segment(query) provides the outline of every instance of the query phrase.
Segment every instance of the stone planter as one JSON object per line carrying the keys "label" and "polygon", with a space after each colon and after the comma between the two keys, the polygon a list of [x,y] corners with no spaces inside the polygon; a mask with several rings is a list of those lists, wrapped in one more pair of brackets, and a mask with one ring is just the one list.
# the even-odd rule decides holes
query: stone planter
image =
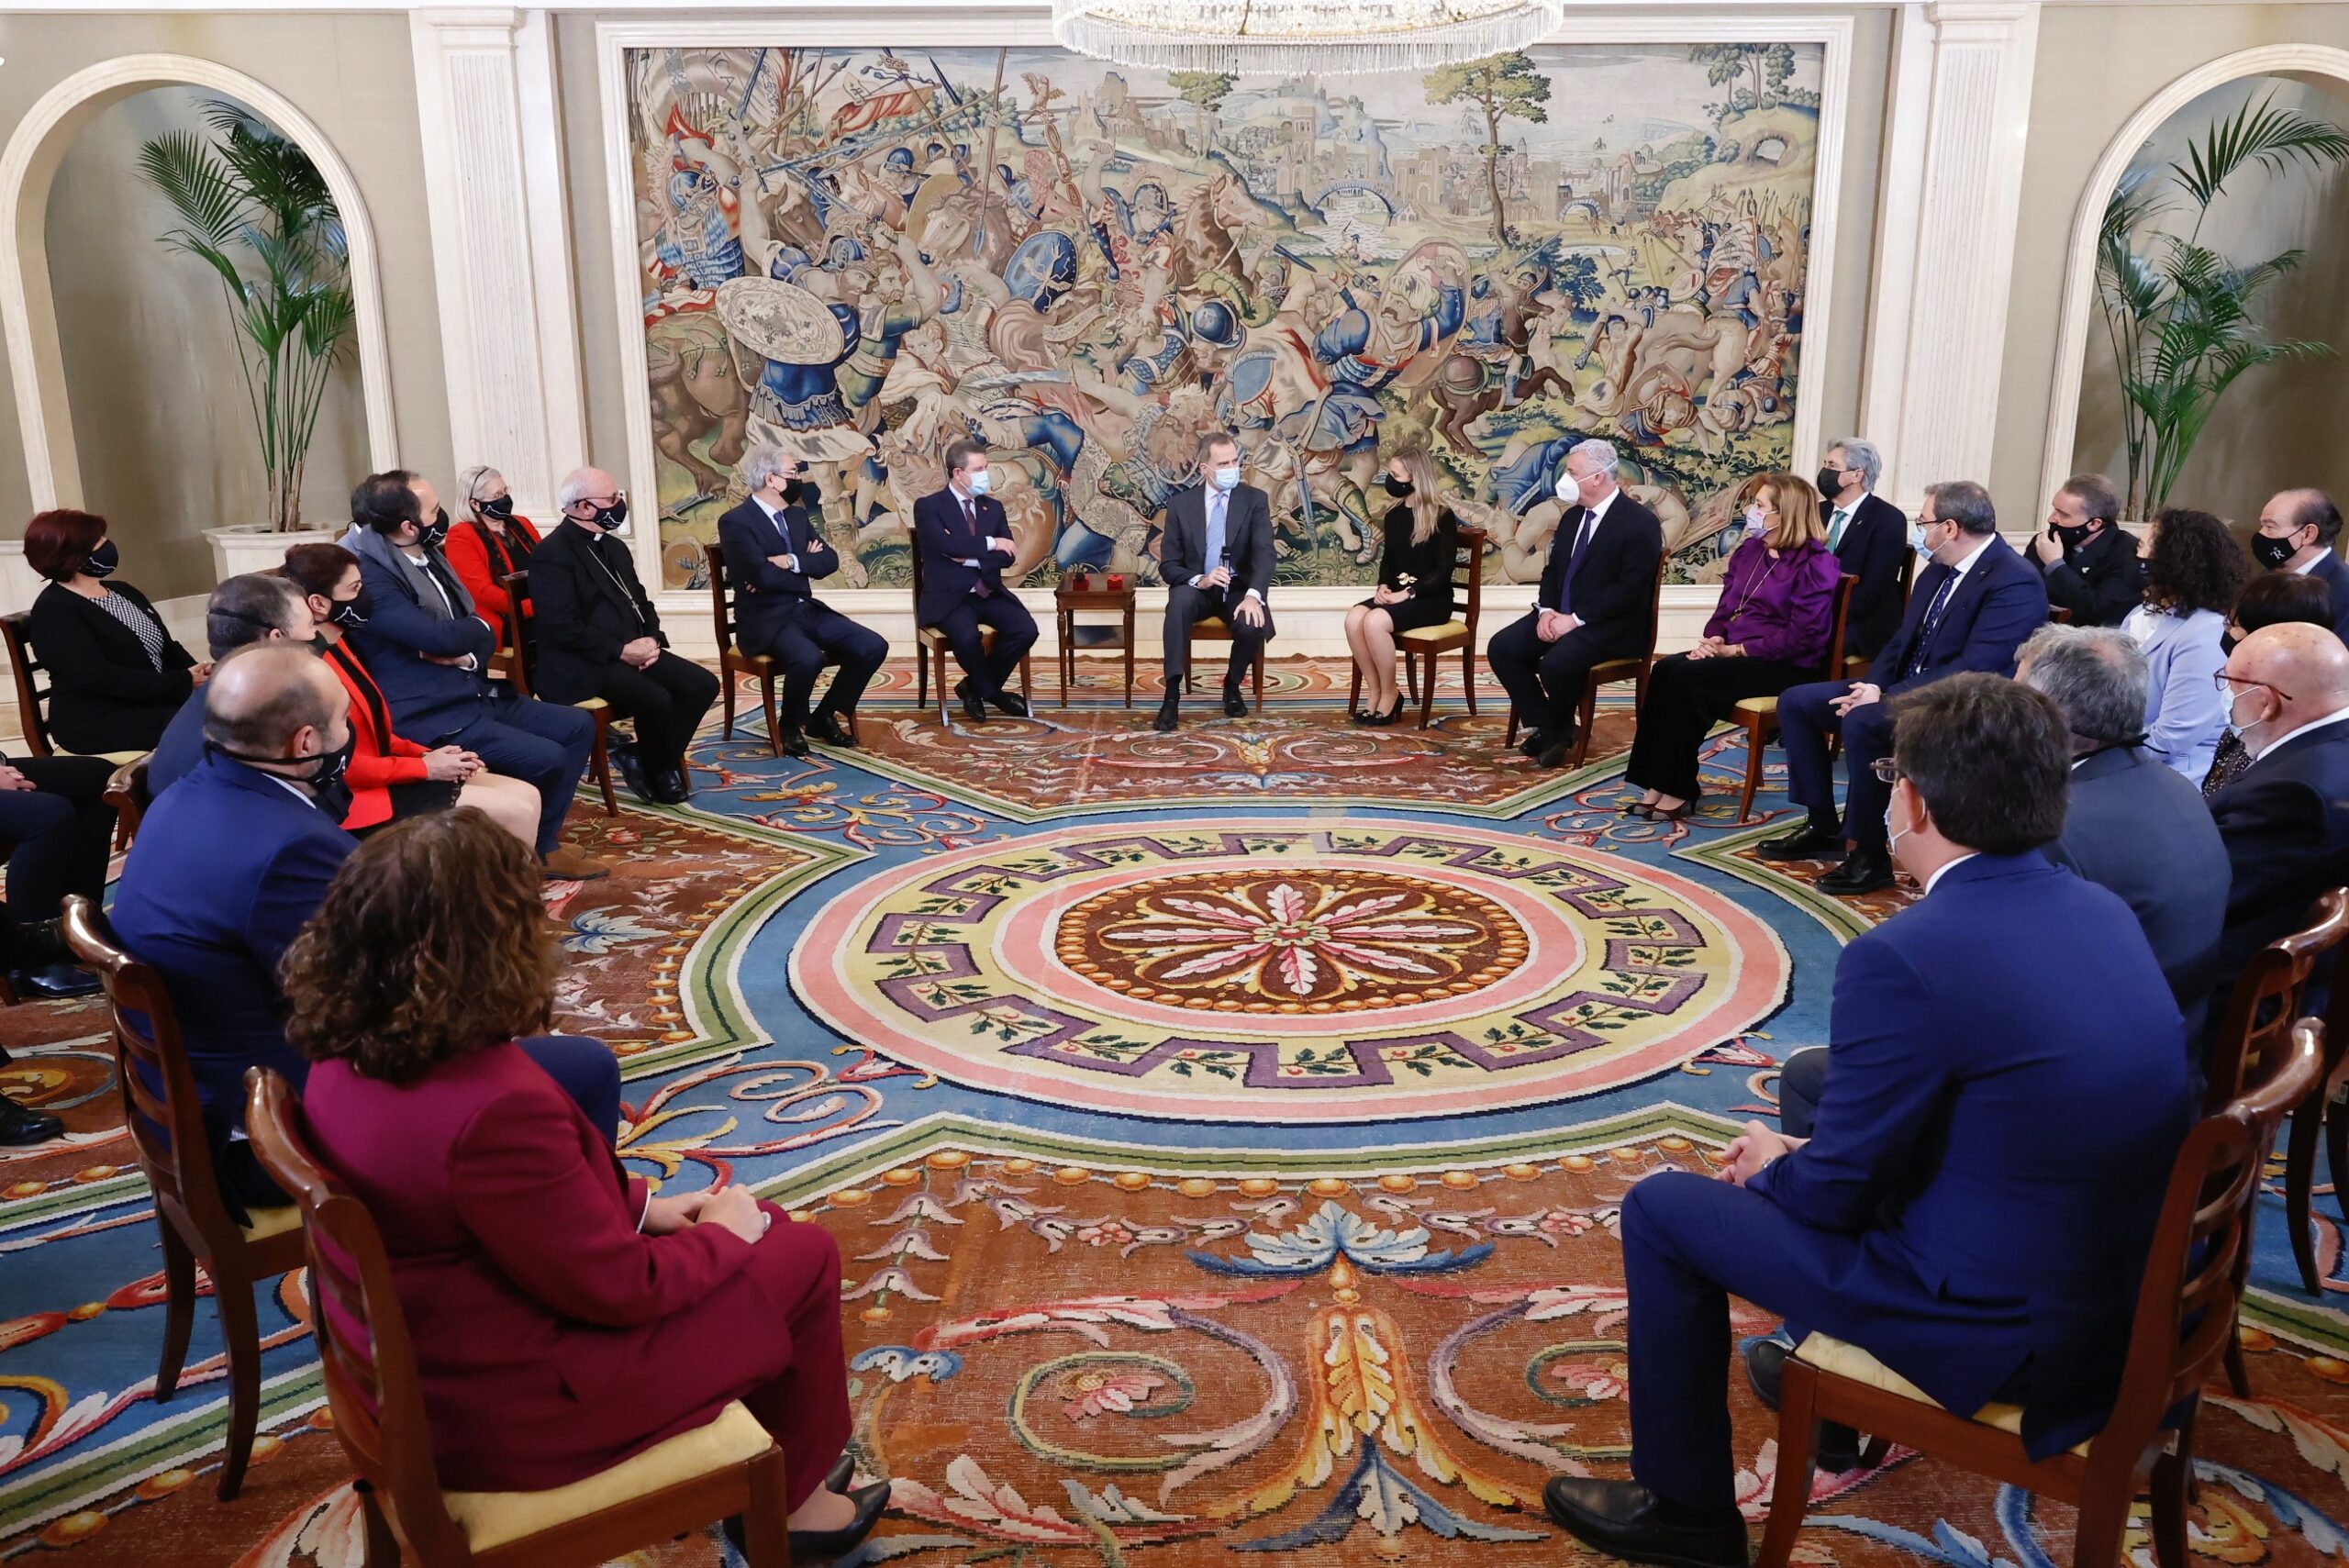
{"label": "stone planter", "polygon": [[298,543],[334,543],[347,531],[347,527],[303,529],[280,533],[262,524],[243,524],[204,529],[212,551],[217,582],[239,574],[274,572],[283,565],[286,548]]}

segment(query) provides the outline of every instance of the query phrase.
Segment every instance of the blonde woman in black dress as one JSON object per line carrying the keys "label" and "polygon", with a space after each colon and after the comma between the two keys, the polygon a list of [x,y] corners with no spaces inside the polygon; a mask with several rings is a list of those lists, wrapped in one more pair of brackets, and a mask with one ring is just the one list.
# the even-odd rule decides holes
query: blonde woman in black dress
{"label": "blonde woman in black dress", "polygon": [[1396,635],[1401,631],[1442,624],[1453,617],[1453,573],[1459,528],[1458,518],[1440,500],[1435,471],[1429,452],[1419,450],[1392,456],[1382,483],[1396,502],[1385,519],[1385,541],[1377,586],[1372,597],[1348,610],[1344,628],[1351,653],[1361,673],[1368,706],[1352,716],[1356,723],[1375,726],[1393,724],[1401,715],[1402,701],[1397,684]]}

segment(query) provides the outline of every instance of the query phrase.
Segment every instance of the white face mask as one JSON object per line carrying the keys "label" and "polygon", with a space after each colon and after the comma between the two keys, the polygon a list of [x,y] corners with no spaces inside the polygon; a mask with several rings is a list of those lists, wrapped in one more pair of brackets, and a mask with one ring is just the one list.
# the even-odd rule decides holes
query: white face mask
{"label": "white face mask", "polygon": [[1554,489],[1558,499],[1569,505],[1575,504],[1579,499],[1579,486],[1575,477],[1570,473],[1562,473],[1556,482]]}
{"label": "white face mask", "polygon": [[1884,814],[1884,825],[1886,829],[1887,852],[1898,865],[1899,853],[1899,840],[1908,835],[1895,829],[1892,824],[1892,806],[1889,799]]}
{"label": "white face mask", "polygon": [[1233,490],[1238,485],[1241,475],[1240,467],[1235,463],[1216,468],[1211,474],[1212,483],[1217,489],[1227,492]]}

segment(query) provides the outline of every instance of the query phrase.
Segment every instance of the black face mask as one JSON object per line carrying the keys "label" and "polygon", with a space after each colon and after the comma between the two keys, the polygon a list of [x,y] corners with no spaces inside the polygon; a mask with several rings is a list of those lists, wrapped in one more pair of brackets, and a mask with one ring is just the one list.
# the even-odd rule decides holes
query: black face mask
{"label": "black face mask", "polygon": [[1842,471],[1822,467],[1816,475],[1816,484],[1820,496],[1831,504],[1840,494],[1846,476]]}
{"label": "black face mask", "polygon": [[450,529],[450,518],[445,507],[436,508],[435,517],[423,529],[419,541],[429,548],[438,549],[445,542]]}
{"label": "black face mask", "polygon": [[2051,529],[2067,554],[2076,552],[2087,541],[2089,530],[2085,524],[2074,527],[2052,526]]}
{"label": "black face mask", "polygon": [[1408,479],[1397,479],[1390,475],[1383,477],[1382,483],[1386,492],[1390,496],[1400,499],[1412,494],[1414,486]]}
{"label": "black face mask", "polygon": [[481,500],[476,503],[481,512],[487,516],[502,521],[510,519],[514,512],[514,502],[509,495],[493,499]]}
{"label": "black face mask", "polygon": [[607,534],[616,531],[626,523],[628,513],[625,497],[619,497],[607,506],[598,506],[586,522]]}
{"label": "black face mask", "polygon": [[297,762],[310,762],[312,769],[306,774],[281,773],[274,775],[307,784],[315,793],[321,809],[327,809],[339,821],[348,811],[351,793],[342,781],[356,747],[356,728],[349,729],[346,740],[340,748],[304,759],[262,756],[234,751],[214,741],[206,741],[206,752],[254,766]]}
{"label": "black face mask", "polygon": [[373,605],[372,588],[362,584],[358,595],[350,601],[331,601],[332,606],[328,618],[332,624],[348,628],[364,625],[371,617]]}
{"label": "black face mask", "polygon": [[803,506],[807,504],[813,487],[801,479],[794,478],[785,481],[782,487],[782,498],[785,506]]}
{"label": "black face mask", "polygon": [[119,562],[118,551],[114,541],[109,539],[104,540],[86,557],[83,569],[83,573],[95,579],[102,579],[112,574],[117,569]]}
{"label": "black face mask", "polygon": [[2251,541],[2253,553],[2261,565],[2271,571],[2281,569],[2298,550],[2288,538],[2279,539],[2263,534],[2255,534]]}

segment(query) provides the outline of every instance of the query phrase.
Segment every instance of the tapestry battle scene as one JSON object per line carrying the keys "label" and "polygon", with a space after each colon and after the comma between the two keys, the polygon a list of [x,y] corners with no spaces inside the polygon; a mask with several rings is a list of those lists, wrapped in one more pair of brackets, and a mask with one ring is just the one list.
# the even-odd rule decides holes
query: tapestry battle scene
{"label": "tapestry battle scene", "polygon": [[1778,42],[1551,47],[1424,72],[1258,84],[1213,72],[1132,72],[1046,47],[902,51],[765,48],[626,50],[643,317],[667,584],[701,583],[700,545],[743,492],[733,470],[749,445],[773,439],[816,464],[844,587],[904,584],[912,502],[940,485],[945,448],[965,436],[985,442],[1019,550],[1016,578],[1041,586],[1080,562],[1155,581],[1158,525],[1168,495],[1194,481],[1196,443],[1210,428],[1238,432],[1248,480],[1271,495],[1284,584],[1360,584],[1374,575],[1388,455],[1429,445],[1462,518],[1486,529],[1490,581],[1534,580],[1561,508],[1550,485],[1573,441],[1603,435],[1626,453],[1626,486],[1664,519],[1676,580],[1707,580],[1730,541],[1729,494],[1749,473],[1789,463],[1818,155],[1822,45]]}

